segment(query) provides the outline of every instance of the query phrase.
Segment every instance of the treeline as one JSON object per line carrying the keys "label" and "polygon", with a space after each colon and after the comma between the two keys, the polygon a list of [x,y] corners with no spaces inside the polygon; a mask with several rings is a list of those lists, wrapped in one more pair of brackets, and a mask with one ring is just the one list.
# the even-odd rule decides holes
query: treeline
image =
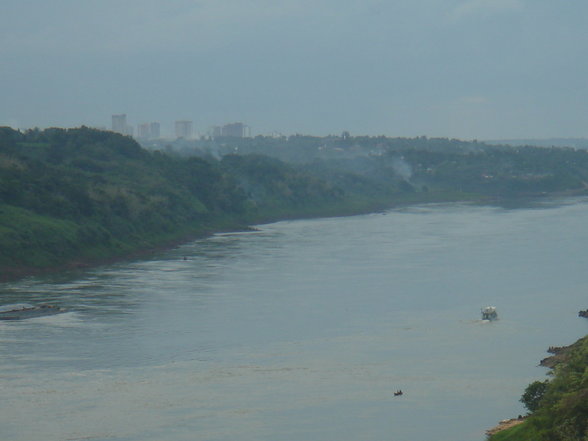
{"label": "treeline", "polygon": [[147,152],[129,138],[114,134],[85,128],[34,130],[23,133],[4,128],[0,133],[0,265],[5,268],[57,266],[74,259],[98,259],[127,253],[138,248],[151,246],[176,235],[178,231],[202,228],[220,216],[234,217],[245,211],[243,193],[214,165],[197,158],[181,161],[162,154]]}
{"label": "treeline", "polygon": [[479,143],[445,139],[365,137],[306,137],[203,140],[197,145],[183,143],[187,150],[165,145],[144,149],[132,139],[115,133],[87,128],[18,131],[0,126],[0,280],[25,268],[39,268],[106,259],[212,231],[241,228],[253,223],[284,218],[349,214],[387,208],[400,203],[464,200],[485,200],[584,191],[588,180],[588,154],[584,151],[562,149],[491,147]]}
{"label": "treeline", "polygon": [[505,197],[512,197],[555,192],[578,191],[586,188],[588,180],[588,152],[584,150],[553,148],[524,147],[518,148],[499,148],[487,147],[478,151],[449,152],[411,149],[402,152],[402,157],[414,166],[414,179],[439,187],[467,189],[469,191],[490,196]]}
{"label": "treeline", "polygon": [[258,136],[251,138],[222,137],[218,138],[203,138],[195,140],[187,140],[180,138],[176,140],[158,140],[142,141],[144,146],[149,149],[173,151],[182,155],[202,154],[216,156],[220,156],[233,153],[243,154],[258,154],[275,157],[286,162],[308,163],[316,159],[330,159],[362,155],[378,155],[385,151],[428,150],[449,152],[478,151],[488,146],[476,141],[467,141],[445,138],[431,138],[424,136],[410,138],[378,136],[351,136],[344,134],[340,136],[317,136],[299,135],[274,137],[266,136]]}
{"label": "treeline", "polygon": [[81,262],[104,259],[159,245],[166,242],[217,230],[241,228],[253,222],[287,216],[334,214],[344,209],[345,192],[308,172],[268,157],[228,155],[221,160],[197,158],[181,158],[155,151],[146,151],[130,138],[113,133],[83,127],[75,129],[48,129],[22,132],[0,127],[0,279],[20,269],[59,266],[72,261]]}
{"label": "treeline", "polygon": [[551,368],[550,373],[551,379],[543,381],[536,381],[527,387],[521,399],[530,413],[522,424],[498,433],[490,438],[490,441],[583,441],[588,439],[588,335],[569,347],[552,349],[555,355],[546,361]]}
{"label": "treeline", "polygon": [[[228,154],[246,155],[251,154],[270,156],[285,162],[303,166],[314,172],[326,173],[330,179],[339,179],[338,185],[352,185],[357,177],[367,178],[373,184],[392,190],[389,186],[393,182],[397,188],[414,191],[427,190],[446,193],[449,199],[456,198],[456,193],[479,195],[489,198],[506,198],[538,195],[545,193],[579,191],[586,187],[588,180],[588,151],[582,149],[526,146],[489,145],[476,141],[464,141],[455,139],[419,137],[411,138],[399,138],[359,136],[353,137],[347,135],[320,137],[296,135],[288,137],[225,138],[167,142],[152,142],[148,148],[160,148],[179,156],[221,157]],[[362,191],[362,183],[357,182],[356,190]],[[344,176],[340,172],[352,173]]]}

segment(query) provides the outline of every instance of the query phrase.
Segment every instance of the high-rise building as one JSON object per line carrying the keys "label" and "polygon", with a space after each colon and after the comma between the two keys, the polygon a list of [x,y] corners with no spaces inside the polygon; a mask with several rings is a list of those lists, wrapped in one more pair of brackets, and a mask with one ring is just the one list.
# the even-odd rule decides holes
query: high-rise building
{"label": "high-rise building", "polygon": [[217,138],[222,136],[222,127],[220,126],[213,126],[211,129],[210,133],[213,138]]}
{"label": "high-rise building", "polygon": [[246,133],[246,125],[242,123],[239,122],[227,124],[222,127],[222,137],[234,137],[241,138],[245,137]]}
{"label": "high-rise building", "polygon": [[155,139],[160,138],[160,126],[159,122],[152,122],[150,123],[143,123],[138,126],[138,138],[143,139]]}
{"label": "high-rise building", "polygon": [[150,139],[151,137],[150,124],[148,123],[138,124],[138,138],[143,139]]}
{"label": "high-rise building", "polygon": [[124,135],[133,136],[134,132],[134,129],[132,125],[127,124],[127,119],[126,121],[127,115],[125,114],[118,114],[116,115],[112,115],[112,131],[119,133]]}
{"label": "high-rise building", "polygon": [[126,114],[118,114],[116,115],[112,115],[112,131],[122,134],[127,134],[127,127]]}
{"label": "high-rise building", "polygon": [[175,124],[175,133],[177,138],[191,139],[192,135],[192,128],[193,124],[192,121],[176,121]]}
{"label": "high-rise building", "polygon": [[152,122],[149,124],[150,130],[150,137],[154,139],[156,139],[160,138],[160,123],[158,122]]}

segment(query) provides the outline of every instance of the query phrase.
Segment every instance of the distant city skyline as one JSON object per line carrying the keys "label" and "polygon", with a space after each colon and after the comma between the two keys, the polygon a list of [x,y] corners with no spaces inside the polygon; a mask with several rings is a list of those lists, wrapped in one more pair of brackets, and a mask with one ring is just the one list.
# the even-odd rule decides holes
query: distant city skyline
{"label": "distant city skyline", "polygon": [[100,128],[113,131],[124,135],[133,136],[138,139],[147,140],[151,139],[170,138],[194,139],[201,136],[224,137],[237,137],[239,138],[251,136],[251,128],[242,122],[227,123],[223,125],[217,125],[209,127],[203,131],[196,131],[194,121],[188,120],[178,120],[174,121],[173,135],[171,131],[162,133],[161,129],[161,125],[160,121],[144,122],[136,125],[137,130],[135,132],[135,125],[129,123],[127,119],[127,114],[113,114],[111,117],[111,125],[109,129],[103,126],[91,126],[96,128]]}
{"label": "distant city skyline", "polygon": [[174,136],[175,120],[193,120],[196,133],[216,125],[245,120],[259,134],[272,133],[322,135],[343,133],[370,135],[443,137],[465,139],[588,137],[588,34],[585,23],[588,12],[588,2],[577,0],[558,2],[550,0],[346,0],[285,0],[281,2],[218,0],[175,0],[82,2],[71,0],[57,2],[4,0],[0,18],[0,42],[2,98],[0,102],[0,124],[19,128],[42,127],[110,126],[110,114],[127,114],[130,125],[160,121],[162,136]]}
{"label": "distant city skyline", "polygon": [[[225,136],[250,137],[259,135],[272,137],[279,136],[304,135],[315,136],[380,136],[384,134],[377,135],[360,133],[350,133],[346,129],[339,133],[312,134],[300,132],[286,133],[271,130],[266,133],[252,133],[251,127],[241,122],[218,125],[211,125],[207,127],[197,127],[193,121],[183,120],[170,122],[167,130],[161,131],[161,122],[157,121],[145,123],[127,124],[127,114],[111,115],[111,123],[107,125],[103,124],[60,125],[21,127],[9,124],[0,124],[0,126],[8,126],[14,129],[27,130],[36,128],[43,129],[53,127],[73,128],[85,126],[102,130],[112,131],[134,137],[140,140],[169,139],[186,138],[179,135],[174,127],[177,122],[192,123],[192,131],[188,139],[196,139],[202,137],[220,137]],[[535,145],[547,147],[554,146],[564,146],[578,148],[588,148],[588,136],[563,136],[561,137],[530,137],[485,139],[481,138],[478,140],[494,144],[505,143],[515,145]],[[393,137],[402,135],[383,135]],[[428,136],[426,135],[413,135],[417,136]],[[123,131],[122,127],[127,127]]]}

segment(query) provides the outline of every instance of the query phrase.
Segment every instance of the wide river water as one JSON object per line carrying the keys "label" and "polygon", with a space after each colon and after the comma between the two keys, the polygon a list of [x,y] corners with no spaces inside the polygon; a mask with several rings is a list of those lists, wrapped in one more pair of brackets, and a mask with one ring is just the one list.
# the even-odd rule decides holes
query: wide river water
{"label": "wide river water", "polygon": [[[134,441],[483,441],[484,431],[502,420],[525,412],[518,400],[528,382],[545,378],[546,370],[537,366],[549,346],[567,344],[588,333],[588,321],[577,317],[578,310],[588,308],[588,200],[572,199],[513,209],[461,204],[426,205],[361,216],[281,222],[259,226],[257,231],[222,234],[193,242],[147,259],[0,285],[0,305],[49,303],[68,308],[68,312],[48,317],[0,323],[0,441],[122,440]],[[501,320],[490,323],[479,321],[481,306],[496,305]]]}

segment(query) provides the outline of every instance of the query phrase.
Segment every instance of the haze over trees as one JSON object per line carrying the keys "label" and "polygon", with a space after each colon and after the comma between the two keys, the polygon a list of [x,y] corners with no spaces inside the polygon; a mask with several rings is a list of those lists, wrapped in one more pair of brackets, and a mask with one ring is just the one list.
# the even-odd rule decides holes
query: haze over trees
{"label": "haze over trees", "polygon": [[18,131],[0,127],[0,270],[5,278],[26,268],[43,268],[100,261],[218,230],[243,228],[254,223],[290,217],[337,215],[371,211],[405,203],[462,200],[490,201],[555,194],[584,193],[588,179],[588,153],[582,150],[552,148],[489,146],[480,143],[446,139],[332,136],[326,137],[295,136],[287,138],[262,137],[238,139],[202,140],[187,144],[142,147],[131,138],[110,132],[86,128]]}
{"label": "haze over trees", "polygon": [[300,135],[278,138],[258,136],[254,138],[225,138],[170,142],[148,145],[147,148],[160,148],[179,156],[220,157],[229,154],[256,154],[270,156],[292,164],[303,165],[305,169],[329,175],[333,180],[343,172],[366,178],[375,183],[386,186],[394,183],[408,189],[407,182],[415,190],[425,188],[438,190],[471,192],[492,197],[509,197],[540,193],[581,189],[588,178],[588,152],[579,149],[550,147],[489,145],[475,141],[463,141],[454,139],[418,137],[414,138],[390,138],[382,136],[372,137],[364,136],[352,137],[345,133],[341,136],[314,137]]}

